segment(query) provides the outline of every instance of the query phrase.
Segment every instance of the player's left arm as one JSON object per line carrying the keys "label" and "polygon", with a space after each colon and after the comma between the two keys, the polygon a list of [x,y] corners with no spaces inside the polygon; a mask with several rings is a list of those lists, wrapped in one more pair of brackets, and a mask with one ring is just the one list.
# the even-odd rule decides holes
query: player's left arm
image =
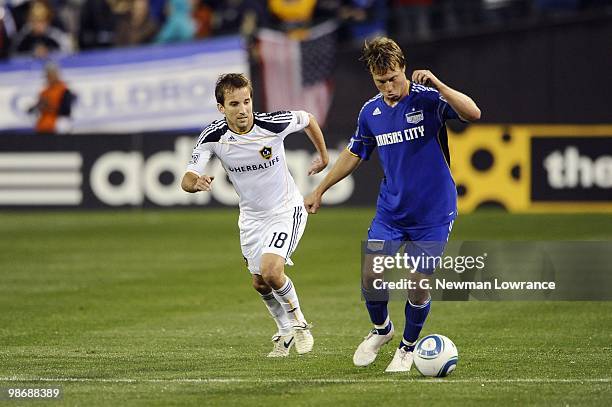
{"label": "player's left arm", "polygon": [[310,113],[308,113],[309,123],[304,129],[304,130],[312,143],[315,147],[318,153],[318,155],[312,162],[307,175],[312,175],[318,173],[324,169],[325,169],[329,162],[329,158],[323,134],[321,129],[315,117]]}
{"label": "player's left arm", "polygon": [[468,96],[456,90],[445,84],[440,80],[429,70],[415,70],[412,75],[412,81],[419,84],[436,88],[441,95],[445,98],[448,103],[463,120],[471,122],[474,121],[479,120],[481,116],[481,111],[473,100]]}

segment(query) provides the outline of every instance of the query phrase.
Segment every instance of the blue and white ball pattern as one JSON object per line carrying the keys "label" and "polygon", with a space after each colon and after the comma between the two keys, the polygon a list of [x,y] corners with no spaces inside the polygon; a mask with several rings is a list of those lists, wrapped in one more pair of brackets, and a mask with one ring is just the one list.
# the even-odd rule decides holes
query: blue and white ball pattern
{"label": "blue and white ball pattern", "polygon": [[456,346],[450,339],[445,336],[437,334],[433,334],[424,337],[417,342],[413,355],[414,357],[414,363],[418,371],[424,376],[437,377],[443,377],[448,375],[454,371],[456,367],[458,359],[458,352]]}

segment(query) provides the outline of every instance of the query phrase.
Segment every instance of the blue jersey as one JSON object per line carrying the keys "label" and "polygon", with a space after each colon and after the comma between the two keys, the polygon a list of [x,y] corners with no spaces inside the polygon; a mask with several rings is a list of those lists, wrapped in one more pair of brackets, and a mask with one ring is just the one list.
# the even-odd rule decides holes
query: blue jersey
{"label": "blue jersey", "polygon": [[349,151],[360,158],[367,160],[377,146],[384,174],[377,203],[376,217],[386,223],[400,227],[430,227],[450,222],[456,217],[457,211],[456,203],[457,199],[455,184],[450,171],[450,157],[445,122],[449,119],[459,119],[458,115],[439,93],[437,90],[411,82],[409,94],[392,107],[386,104],[380,94],[366,102],[359,113],[357,129],[348,146]]}

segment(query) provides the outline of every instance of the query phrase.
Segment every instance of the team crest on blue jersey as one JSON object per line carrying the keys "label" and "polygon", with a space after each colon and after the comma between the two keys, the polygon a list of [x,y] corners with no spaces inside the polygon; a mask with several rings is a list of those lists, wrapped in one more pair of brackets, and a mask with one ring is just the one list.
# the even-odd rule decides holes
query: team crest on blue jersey
{"label": "team crest on blue jersey", "polygon": [[260,153],[263,158],[268,160],[271,158],[272,154],[272,148],[267,146],[265,146],[260,150],[259,151]]}
{"label": "team crest on blue jersey", "polygon": [[419,123],[424,119],[424,115],[422,110],[418,110],[420,111],[416,111],[409,113],[405,114],[406,119],[409,124],[415,124]]}

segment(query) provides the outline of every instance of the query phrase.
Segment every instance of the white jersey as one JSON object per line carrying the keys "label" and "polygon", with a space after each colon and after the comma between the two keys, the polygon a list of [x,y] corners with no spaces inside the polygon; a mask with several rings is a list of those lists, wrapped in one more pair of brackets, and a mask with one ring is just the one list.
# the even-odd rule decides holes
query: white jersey
{"label": "white jersey", "polygon": [[287,135],[304,129],[309,123],[308,113],[303,111],[280,111],[272,113],[254,113],[254,126],[247,134],[237,134],[230,129],[225,119],[216,120],[203,130],[194,148],[191,159],[187,166],[187,171],[202,175],[206,165],[214,154],[221,162],[239,196],[240,213],[247,216],[261,217],[303,205],[303,199],[288,169],[283,142]]}

